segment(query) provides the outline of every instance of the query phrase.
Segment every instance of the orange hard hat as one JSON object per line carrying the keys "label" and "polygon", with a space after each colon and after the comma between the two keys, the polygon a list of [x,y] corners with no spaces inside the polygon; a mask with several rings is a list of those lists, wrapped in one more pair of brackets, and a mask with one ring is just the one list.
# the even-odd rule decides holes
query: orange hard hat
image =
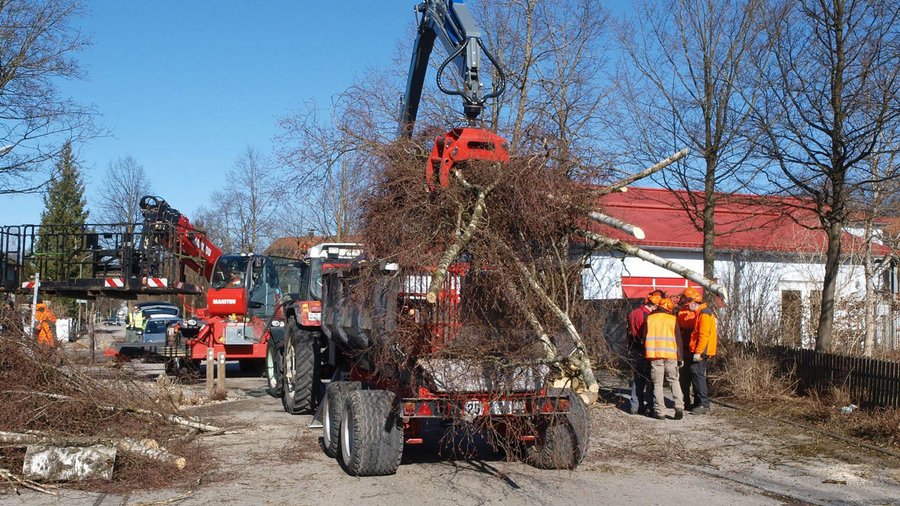
{"label": "orange hard hat", "polygon": [[662,298],[664,299],[660,299],[657,305],[664,310],[668,312],[672,311],[674,308],[674,304],[671,299],[666,298]]}
{"label": "orange hard hat", "polygon": [[660,296],[656,294],[653,294],[648,296],[647,301],[651,304],[655,305],[659,305],[660,301],[663,300]]}
{"label": "orange hard hat", "polygon": [[692,287],[688,287],[683,292],[682,296],[690,301],[698,302],[702,302],[702,297],[699,291]]}

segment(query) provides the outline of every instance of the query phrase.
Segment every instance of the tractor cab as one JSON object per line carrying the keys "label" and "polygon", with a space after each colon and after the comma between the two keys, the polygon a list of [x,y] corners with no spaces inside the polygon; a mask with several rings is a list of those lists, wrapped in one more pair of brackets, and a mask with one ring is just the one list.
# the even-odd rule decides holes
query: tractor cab
{"label": "tractor cab", "polygon": [[281,295],[279,283],[278,273],[271,259],[261,255],[230,254],[221,256],[217,259],[213,272],[207,299],[209,314],[213,316],[251,317],[266,318],[274,313],[277,302]]}

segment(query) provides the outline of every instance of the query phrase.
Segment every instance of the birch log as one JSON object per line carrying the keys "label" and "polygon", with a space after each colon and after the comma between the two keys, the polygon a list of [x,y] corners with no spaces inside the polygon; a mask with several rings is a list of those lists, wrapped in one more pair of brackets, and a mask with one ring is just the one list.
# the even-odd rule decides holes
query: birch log
{"label": "birch log", "polygon": [[[462,250],[472,238],[477,230],[486,209],[486,197],[497,183],[495,182],[489,186],[479,190],[478,196],[474,205],[471,217],[463,232],[450,246],[444,253],[437,267],[432,274],[428,290],[426,294],[426,299],[428,303],[435,304],[437,300],[437,293],[440,291],[450,265],[456,260]],[[465,184],[465,180],[458,176],[462,180]]]}
{"label": "birch log", "polygon": [[602,196],[619,190],[634,182],[649,176],[661,170],[684,157],[689,153],[689,149],[685,148],[680,151],[650,167],[638,173],[621,180],[598,191],[595,196]]}
{"label": "birch log", "polygon": [[186,464],[186,459],[173,454],[162,448],[153,448],[139,440],[127,438],[119,439],[103,439],[94,437],[58,436],[33,432],[27,433],[0,432],[0,443],[18,446],[37,445],[72,446],[91,446],[99,444],[111,444],[120,450],[155,460],[171,464],[182,470]]}
{"label": "birch log", "polygon": [[560,319],[574,343],[575,349],[569,356],[569,361],[572,367],[577,371],[586,391],[579,393],[587,404],[593,404],[599,397],[599,385],[594,376],[584,343],[578,331],[566,312],[561,309],[547,294],[528,267],[518,259],[506,244],[501,243],[508,253],[530,288],[553,313]]}
{"label": "birch log", "polygon": [[667,260],[630,244],[592,232],[583,230],[578,230],[577,232],[588,239],[592,241],[597,245],[601,245],[641,259],[665,269],[680,275],[685,278],[695,282],[711,292],[719,296],[727,303],[727,293],[722,286],[704,277],[700,274],[673,261]]}
{"label": "birch log", "polygon": [[645,233],[641,228],[618,219],[595,211],[589,213],[589,216],[596,221],[624,231],[632,235],[639,240],[643,240],[645,237]]}

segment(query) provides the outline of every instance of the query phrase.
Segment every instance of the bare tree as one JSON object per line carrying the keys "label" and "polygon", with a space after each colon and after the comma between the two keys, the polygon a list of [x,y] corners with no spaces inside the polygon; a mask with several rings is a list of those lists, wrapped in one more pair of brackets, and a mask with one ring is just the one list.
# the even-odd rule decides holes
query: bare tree
{"label": "bare tree", "polygon": [[72,23],[80,13],[77,0],[49,0],[45,1],[0,1],[0,106],[0,194],[40,191],[53,175],[40,172],[47,161],[58,158],[66,140],[77,142],[96,134],[91,122],[92,110],[60,95],[57,85],[60,79],[74,79],[82,77],[81,69],[73,56],[87,45],[87,41]]}
{"label": "bare tree", "polygon": [[309,230],[341,240],[355,231],[358,225],[360,194],[370,181],[369,174],[374,173],[372,151],[389,139],[373,127],[378,117],[385,118],[384,109],[379,113],[373,110],[371,101],[353,101],[352,96],[371,96],[368,91],[356,87],[336,97],[332,105],[332,111],[323,118],[323,113],[312,103],[308,104],[303,112],[282,120],[281,125],[284,131],[280,138],[284,144],[278,154],[280,161],[290,169],[292,184],[286,190],[292,196],[285,201],[293,216],[294,234],[299,235]]}
{"label": "bare tree", "polygon": [[283,190],[284,183],[279,168],[272,163],[268,156],[261,153],[255,148],[248,146],[242,154],[236,159],[233,167],[227,171],[223,188],[213,193],[210,204],[199,209],[194,216],[195,224],[208,232],[210,239],[225,252],[244,253],[258,253],[265,249],[273,239],[283,217],[278,214],[281,202],[285,194]]}
{"label": "bare tree", "polygon": [[689,146],[700,158],[686,158],[672,170],[659,173],[659,181],[671,190],[693,190],[702,187],[703,191],[674,192],[696,229],[703,234],[704,276],[714,277],[716,192],[724,187],[734,187],[736,174],[744,168],[750,153],[745,137],[751,110],[745,99],[756,94],[746,77],[752,68],[750,56],[759,39],[758,21],[762,5],[761,0],[668,0],[661,2],[644,0],[638,4],[633,21],[619,25],[619,37],[626,56],[620,78],[622,107],[632,119],[634,129],[612,129],[625,135],[625,143],[631,151],[653,159],[682,146]]}
{"label": "bare tree", "polygon": [[777,2],[771,8],[766,25],[768,46],[759,59],[762,95],[755,105],[756,122],[761,133],[760,142],[762,154],[777,169],[764,172],[769,188],[787,194],[805,198],[818,217],[827,239],[821,309],[816,334],[816,350],[831,351],[835,309],[835,293],[842,252],[841,238],[850,216],[852,196],[862,184],[886,179],[884,175],[874,177],[866,165],[873,155],[895,149],[884,147],[878,142],[884,132],[895,127],[898,117],[898,73],[900,69],[900,52],[897,47],[898,11],[896,3],[865,0],[795,0]]}
{"label": "bare tree", "polygon": [[138,223],[141,219],[140,200],[143,196],[152,194],[153,190],[150,182],[143,167],[131,155],[109,162],[101,187],[98,192],[98,218],[105,223]]}
{"label": "bare tree", "polygon": [[880,137],[879,146],[866,162],[870,176],[869,180],[858,187],[854,200],[855,213],[862,222],[864,247],[863,264],[865,283],[864,308],[864,341],[863,351],[865,356],[870,357],[874,355],[876,340],[877,314],[879,295],[876,284],[880,274],[891,267],[892,263],[889,258],[883,258],[881,262],[876,262],[876,257],[873,253],[873,246],[887,244],[882,233],[879,220],[891,208],[892,202],[900,192],[900,168],[897,163],[897,154],[892,146],[896,141],[896,132],[886,132]]}

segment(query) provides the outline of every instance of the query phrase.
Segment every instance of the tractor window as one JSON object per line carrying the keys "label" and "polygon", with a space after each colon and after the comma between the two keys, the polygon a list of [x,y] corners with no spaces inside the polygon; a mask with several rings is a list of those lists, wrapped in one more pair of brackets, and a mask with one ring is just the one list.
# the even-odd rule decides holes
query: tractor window
{"label": "tractor window", "polygon": [[213,273],[211,285],[214,289],[229,288],[241,288],[245,286],[245,277],[248,261],[248,257],[227,255],[220,257],[217,262]]}
{"label": "tractor window", "polygon": [[310,263],[309,288],[309,292],[313,300],[320,300],[322,295],[322,281],[323,259],[313,259]]}
{"label": "tractor window", "polygon": [[274,265],[271,259],[263,257],[255,257],[252,266],[252,282],[249,297],[251,313],[260,316],[267,316],[272,314],[279,295],[278,275]]}

